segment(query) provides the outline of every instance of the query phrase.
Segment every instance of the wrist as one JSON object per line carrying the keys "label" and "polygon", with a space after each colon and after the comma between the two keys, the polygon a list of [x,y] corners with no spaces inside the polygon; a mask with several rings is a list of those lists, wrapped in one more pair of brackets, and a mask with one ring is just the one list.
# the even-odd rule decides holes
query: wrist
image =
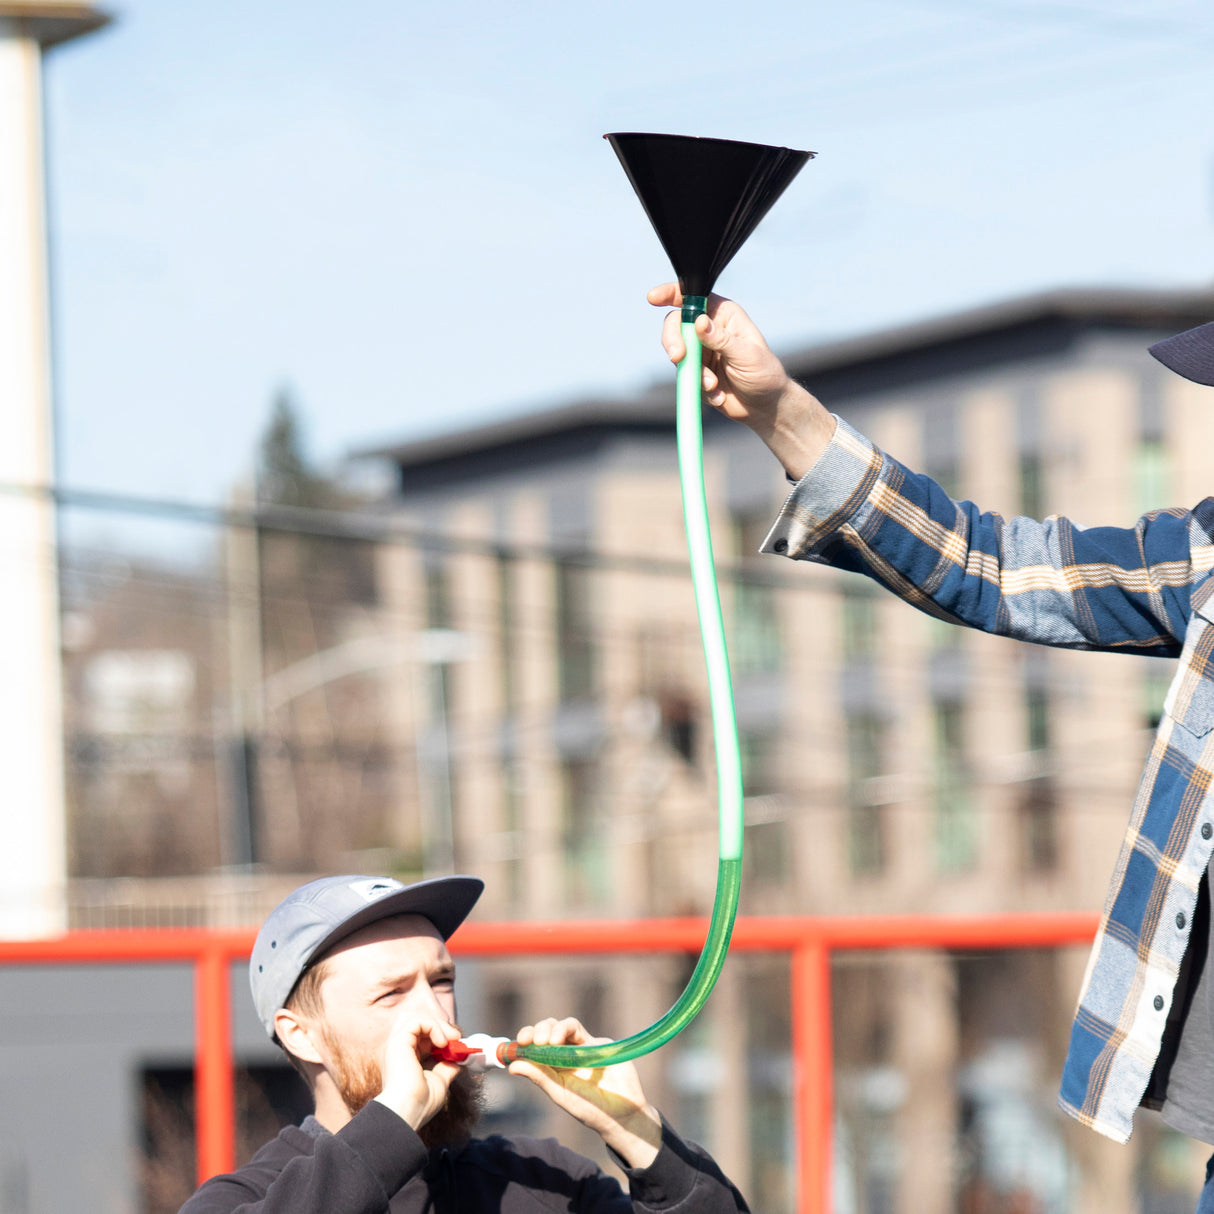
{"label": "wrist", "polygon": [[836,424],[835,419],[823,405],[799,383],[790,379],[781,394],[768,430],[760,436],[794,481],[802,479],[820,458],[832,440]]}
{"label": "wrist", "polygon": [[424,1122],[424,1108],[406,1094],[393,1091],[389,1088],[383,1088],[372,1100],[383,1105],[403,1120],[416,1133]]}
{"label": "wrist", "polygon": [[662,1124],[660,1115],[654,1106],[646,1105],[615,1124],[610,1131],[602,1135],[606,1145],[616,1152],[630,1169],[643,1170],[651,1165],[659,1153],[662,1139]]}

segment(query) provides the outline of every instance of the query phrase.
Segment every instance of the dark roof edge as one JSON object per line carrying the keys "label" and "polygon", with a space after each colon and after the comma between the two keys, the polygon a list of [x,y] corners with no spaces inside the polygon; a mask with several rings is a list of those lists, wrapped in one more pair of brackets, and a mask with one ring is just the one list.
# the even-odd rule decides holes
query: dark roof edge
{"label": "dark roof edge", "polygon": [[624,398],[579,400],[555,407],[516,415],[499,421],[442,433],[429,438],[387,446],[358,449],[350,453],[350,458],[382,458],[408,465],[431,462],[448,456],[526,440],[568,430],[627,425],[643,428],[669,428],[673,422],[673,393],[646,392]]}
{"label": "dark roof edge", "polygon": [[[1214,319],[1214,289],[1156,290],[1087,288],[1052,290],[986,305],[779,354],[792,374],[800,378],[962,341],[985,334],[1055,319],[1130,324],[1161,330],[1179,330]],[[401,466],[412,466],[572,430],[627,426],[645,429],[667,429],[674,424],[674,396],[673,383],[654,385],[628,397],[581,400],[477,426],[457,429],[412,442],[355,449],[348,456],[352,459],[388,459]]]}
{"label": "dark roof edge", "polygon": [[855,336],[780,353],[783,362],[799,376],[896,356],[914,350],[956,342],[982,334],[1055,319],[1133,324],[1160,329],[1184,329],[1214,318],[1214,289],[1156,290],[1121,288],[1054,289]]}

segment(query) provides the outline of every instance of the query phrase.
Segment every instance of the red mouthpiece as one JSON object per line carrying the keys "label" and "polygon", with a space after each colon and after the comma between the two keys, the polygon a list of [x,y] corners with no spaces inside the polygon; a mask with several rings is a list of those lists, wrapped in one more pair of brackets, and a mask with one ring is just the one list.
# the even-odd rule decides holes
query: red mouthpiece
{"label": "red mouthpiece", "polygon": [[479,1048],[470,1046],[458,1040],[441,1047],[433,1047],[431,1053],[433,1057],[445,1062],[456,1063],[463,1063],[468,1057],[484,1052]]}

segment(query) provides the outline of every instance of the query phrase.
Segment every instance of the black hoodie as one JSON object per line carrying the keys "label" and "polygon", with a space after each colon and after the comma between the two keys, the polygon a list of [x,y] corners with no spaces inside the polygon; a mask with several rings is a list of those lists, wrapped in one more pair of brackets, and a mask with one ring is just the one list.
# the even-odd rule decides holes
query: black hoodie
{"label": "black hoodie", "polygon": [[236,1172],[208,1179],[182,1208],[180,1214],[487,1214],[567,1211],[582,1214],[734,1214],[748,1210],[745,1201],[703,1149],[680,1139],[664,1121],[661,1150],[646,1170],[626,1169],[630,1194],[590,1160],[561,1146],[556,1140],[495,1136],[428,1151],[415,1132],[390,1109],[373,1100],[336,1134],[329,1133],[312,1118],[285,1129]]}

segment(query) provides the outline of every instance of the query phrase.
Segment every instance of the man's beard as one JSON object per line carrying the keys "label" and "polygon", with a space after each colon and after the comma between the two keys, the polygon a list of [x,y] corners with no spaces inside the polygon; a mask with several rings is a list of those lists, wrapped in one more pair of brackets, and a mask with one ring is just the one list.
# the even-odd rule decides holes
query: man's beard
{"label": "man's beard", "polygon": [[[484,1105],[483,1076],[462,1069],[455,1077],[448,1090],[446,1100],[438,1112],[416,1132],[427,1148],[454,1144],[465,1139],[479,1119]],[[378,1059],[374,1057],[359,1059],[353,1057],[336,1041],[330,1039],[328,1043],[332,1058],[332,1074],[341,1096],[351,1115],[355,1115],[383,1089],[382,1072]]]}

